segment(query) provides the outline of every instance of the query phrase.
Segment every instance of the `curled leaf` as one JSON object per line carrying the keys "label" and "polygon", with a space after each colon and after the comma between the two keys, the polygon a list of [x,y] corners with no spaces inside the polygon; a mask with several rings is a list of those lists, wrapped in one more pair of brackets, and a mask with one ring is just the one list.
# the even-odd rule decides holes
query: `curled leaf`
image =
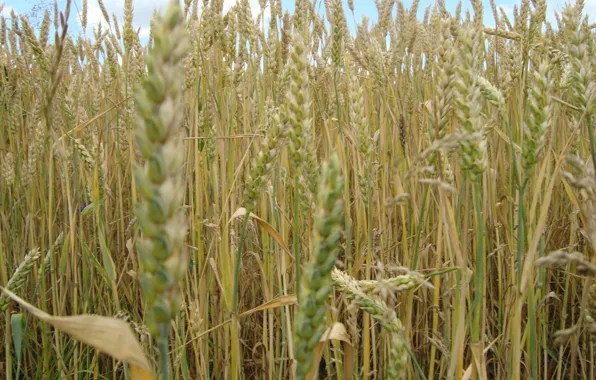
{"label": "curled leaf", "polygon": [[127,323],[119,319],[101,316],[91,315],[65,316],[53,316],[35,307],[4,288],[0,287],[1,291],[36,317],[74,338],[99,350],[117,360],[130,363],[134,373],[143,374],[144,377],[136,377],[140,380],[153,379],[149,363],[136,337]]}
{"label": "curled leaf", "polygon": [[322,357],[325,346],[328,341],[335,340],[340,340],[343,344],[343,350],[344,356],[343,361],[344,379],[350,380],[353,378],[354,362],[354,354],[352,344],[349,336],[344,325],[338,322],[334,322],[324,333],[321,338],[315,353],[314,363],[308,377],[309,380],[315,380],[320,361]]}
{"label": "curled leaf", "polygon": [[[280,234],[268,223],[264,220],[253,213],[250,213],[249,217],[253,219],[264,229],[265,229],[287,254],[289,254],[293,259],[293,256],[290,250],[284,242]],[[231,223],[235,218],[242,217],[246,215],[246,208],[241,207],[231,216],[229,223]]]}
{"label": "curled leaf", "polygon": [[252,309],[242,313],[240,316],[246,316],[258,311],[262,311],[275,308],[296,304],[297,298],[295,294],[286,295],[280,296],[274,299]]}

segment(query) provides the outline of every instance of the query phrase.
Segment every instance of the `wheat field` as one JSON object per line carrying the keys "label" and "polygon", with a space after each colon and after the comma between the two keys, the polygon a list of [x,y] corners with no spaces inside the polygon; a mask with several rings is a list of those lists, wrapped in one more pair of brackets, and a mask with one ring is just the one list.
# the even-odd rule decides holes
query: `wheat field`
{"label": "wheat field", "polygon": [[[124,9],[108,9],[97,0],[105,21],[87,34],[74,31],[76,25],[87,27],[88,0],[68,0],[64,8],[48,8],[39,25],[16,13],[0,18],[0,307],[0,377],[14,379],[596,379],[596,141],[596,26],[580,0],[554,12],[544,0],[521,0],[510,17],[492,1],[471,0],[469,10],[448,11],[443,0],[422,10],[416,0],[407,8],[401,0],[376,0],[376,21],[355,18],[354,0],[297,0],[292,13],[282,9],[281,0],[258,0],[262,11],[253,15],[248,0],[240,0],[225,13],[222,0],[185,0],[155,12],[147,38],[132,18],[142,1],[124,0]],[[485,13],[495,19],[492,27],[484,25]]]}

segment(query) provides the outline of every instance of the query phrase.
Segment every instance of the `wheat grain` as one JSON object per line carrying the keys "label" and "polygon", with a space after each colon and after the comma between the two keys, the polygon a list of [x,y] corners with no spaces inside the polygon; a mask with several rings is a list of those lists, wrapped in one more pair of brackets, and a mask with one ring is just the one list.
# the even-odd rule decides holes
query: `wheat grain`
{"label": "wheat grain", "polygon": [[305,379],[310,371],[313,364],[313,353],[325,329],[323,324],[325,313],[325,303],[332,290],[331,270],[335,264],[337,251],[337,246],[341,236],[343,216],[343,203],[341,199],[341,194],[343,185],[338,158],[332,156],[329,162],[324,165],[317,203],[312,240],[313,261],[308,264],[301,283],[301,298],[296,320],[294,331],[296,343],[294,354],[297,362],[297,379]]}
{"label": "wheat grain", "polygon": [[180,139],[183,103],[182,87],[184,78],[182,74],[182,61],[186,53],[188,45],[186,31],[182,25],[182,15],[178,5],[171,4],[163,15],[155,20],[154,45],[147,58],[148,75],[143,84],[136,94],[136,102],[139,115],[136,132],[136,143],[146,163],[135,171],[135,175],[140,194],[145,200],[136,212],[144,237],[137,245],[143,268],[141,276],[141,284],[144,296],[148,303],[146,324],[154,338],[160,336],[160,325],[167,324],[178,311],[180,303],[178,284],[183,277],[187,266],[185,250],[183,242],[186,231],[184,226],[181,193],[183,179],[180,175],[180,167],[183,161],[183,155],[180,149]]}
{"label": "wheat grain", "polygon": [[[14,292],[19,292],[24,285],[33,269],[36,262],[40,257],[41,255],[39,248],[34,248],[27,253],[20,264],[17,268],[5,287]],[[0,311],[5,311],[10,303],[10,298],[3,294],[0,297]]]}

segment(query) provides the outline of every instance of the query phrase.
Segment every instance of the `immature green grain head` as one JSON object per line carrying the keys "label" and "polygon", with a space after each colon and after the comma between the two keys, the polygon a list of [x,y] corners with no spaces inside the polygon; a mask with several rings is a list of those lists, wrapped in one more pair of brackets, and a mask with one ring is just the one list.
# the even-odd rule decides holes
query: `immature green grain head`
{"label": "immature green grain head", "polygon": [[541,153],[545,144],[546,132],[551,122],[552,114],[552,102],[550,93],[552,85],[552,80],[549,74],[549,66],[547,62],[543,62],[532,72],[533,80],[533,86],[529,89],[528,103],[529,111],[527,114],[527,119],[524,125],[524,137],[522,149],[522,161],[524,169],[529,173],[533,171],[535,164]]}
{"label": "immature green grain head", "polygon": [[450,19],[443,17],[440,21],[440,33],[438,37],[439,41],[437,49],[438,60],[437,71],[437,90],[436,99],[437,125],[438,129],[436,138],[440,139],[444,138],[448,131],[449,121],[453,106],[455,93],[456,71],[457,64],[456,59],[456,53],[450,33]]}
{"label": "immature green grain head", "polygon": [[349,83],[350,115],[350,120],[358,138],[358,150],[360,158],[362,162],[362,167],[358,175],[359,184],[363,199],[368,199],[369,184],[374,164],[375,154],[375,150],[374,140],[369,131],[369,123],[367,119],[364,105],[363,90],[363,86],[359,85],[356,73],[352,73],[352,78]]}
{"label": "immature green grain head", "polygon": [[505,99],[502,94],[500,90],[489,81],[485,78],[481,76],[477,76],[476,79],[478,85],[482,93],[487,101],[498,109],[501,115],[505,115]]}
{"label": "immature green grain head", "polygon": [[[373,281],[359,281],[341,270],[334,268],[331,274],[333,282],[336,288],[345,294],[346,298],[353,301],[361,310],[370,314],[371,318],[385,330],[388,336],[390,346],[389,353],[390,362],[388,364],[387,378],[391,380],[399,380],[407,378],[407,351],[402,336],[404,328],[394,309],[390,308],[385,301],[381,298],[379,294],[371,294],[370,289]],[[388,280],[392,282],[402,283],[404,286],[401,290],[409,289],[419,282],[419,277],[407,275]],[[378,282],[374,286],[382,285]]]}
{"label": "immature green grain head", "polygon": [[268,108],[266,118],[267,135],[255,159],[251,168],[244,197],[247,211],[251,212],[255,209],[257,201],[264,189],[269,175],[274,164],[274,161],[281,149],[283,140],[285,136],[285,125],[280,122],[278,110],[271,105]]}
{"label": "immature green grain head", "polygon": [[45,48],[48,41],[50,26],[50,12],[47,8],[44,13],[44,15],[41,26],[39,32],[39,42],[41,45],[41,49]]}
{"label": "immature green grain head", "polygon": [[333,38],[332,43],[332,61],[337,69],[341,64],[342,54],[343,49],[342,49],[344,34],[344,24],[345,22],[342,4],[340,0],[333,0],[332,5],[332,34]]}
{"label": "immature green grain head", "polygon": [[456,115],[459,123],[459,130],[469,138],[460,144],[461,151],[460,156],[461,165],[466,175],[473,181],[477,181],[488,166],[487,157],[487,142],[484,134],[483,121],[481,115],[482,110],[480,98],[482,94],[477,79],[477,70],[481,63],[479,56],[481,49],[480,45],[482,41],[481,37],[476,29],[469,26],[460,26],[458,37],[461,44],[457,73],[456,87],[457,91],[456,101],[457,105]]}
{"label": "immature green grain head", "polygon": [[64,241],[64,234],[62,231],[55,240],[53,245],[47,252],[38,270],[38,282],[42,276],[43,273],[50,273],[54,270],[53,265],[53,258],[55,254],[60,248]]}
{"label": "immature green grain head", "polygon": [[297,379],[305,379],[313,364],[314,351],[325,329],[324,322],[326,307],[325,303],[333,288],[331,276],[331,270],[335,264],[338,247],[342,231],[343,215],[343,202],[341,198],[343,186],[343,180],[340,174],[340,164],[336,154],[323,165],[322,179],[319,187],[314,226],[312,236],[312,248],[314,260],[307,264],[301,284],[301,292],[300,307],[296,317],[295,330],[295,358],[297,362]]}
{"label": "immature green grain head", "polygon": [[4,157],[2,164],[2,178],[7,187],[13,184],[15,178],[14,159],[12,152],[8,152]]}
{"label": "immature green grain head", "polygon": [[5,17],[1,16],[0,17],[0,46],[2,49],[6,49],[7,41],[7,26]]}
{"label": "immature green grain head", "polygon": [[[40,257],[41,255],[39,248],[35,248],[28,253],[25,257],[12,276],[6,285],[5,288],[15,293],[19,291],[23,286],[28,278],[34,267],[34,265]],[[6,310],[11,300],[5,295],[3,293],[0,297],[0,313]]]}
{"label": "immature green grain head", "polygon": [[[450,128],[450,122],[454,107],[457,92],[456,88],[457,72],[457,52],[454,46],[450,30],[451,24],[451,20],[446,17],[440,17],[437,12],[433,16],[431,21],[436,24],[435,28],[438,34],[438,40],[435,48],[437,56],[436,73],[436,77],[437,83],[432,116],[435,122],[431,124],[430,130],[428,130],[429,136],[429,141],[441,140],[446,136]],[[435,167],[439,167],[439,162],[442,171],[443,179],[449,182],[453,181],[451,167],[447,152],[430,156],[430,164]]]}
{"label": "immature green grain head", "polygon": [[186,231],[182,206],[184,186],[181,168],[184,158],[181,134],[182,119],[184,114],[183,91],[184,82],[183,61],[188,49],[188,38],[178,3],[172,2],[163,15],[156,18],[153,25],[153,45],[146,60],[148,73],[136,95],[138,118],[136,133],[137,146],[145,162],[135,170],[136,183],[142,200],[136,212],[143,235],[137,245],[142,268],[140,279],[147,306],[146,324],[154,337],[159,335],[158,325],[169,321],[179,309],[180,299],[178,284],[183,277],[187,267],[184,240]]}
{"label": "immature green grain head", "polygon": [[288,63],[290,72],[290,87],[287,96],[287,118],[289,123],[290,155],[294,165],[298,167],[305,157],[304,137],[305,131],[308,127],[304,124],[309,123],[308,112],[310,105],[306,56],[307,53],[302,36],[298,31],[294,36],[291,52],[291,61]]}
{"label": "immature green grain head", "polygon": [[83,31],[85,31],[87,26],[87,22],[88,4],[88,0],[84,0],[82,1],[81,20],[81,27]]}
{"label": "immature green grain head", "polygon": [[124,7],[124,15],[123,38],[126,53],[129,53],[135,41],[135,33],[133,28],[133,24],[134,6],[132,0],[125,0]]}
{"label": "immature green grain head", "polygon": [[583,2],[578,1],[575,6],[568,5],[563,9],[562,18],[564,26],[565,45],[569,60],[569,70],[567,71],[568,97],[571,102],[582,110],[586,110],[586,120],[589,120],[594,114],[594,105],[596,101],[596,81],[594,81],[594,67],[593,52],[590,51],[590,46],[593,46],[593,34],[588,26],[588,19],[582,15]]}

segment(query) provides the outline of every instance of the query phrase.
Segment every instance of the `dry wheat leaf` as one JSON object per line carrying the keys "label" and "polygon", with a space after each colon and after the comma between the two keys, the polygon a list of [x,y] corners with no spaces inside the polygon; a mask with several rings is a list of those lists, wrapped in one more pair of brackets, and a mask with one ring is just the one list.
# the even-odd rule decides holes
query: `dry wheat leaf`
{"label": "dry wheat leaf", "polygon": [[[294,258],[290,250],[286,245],[283,240],[280,234],[268,223],[264,220],[253,213],[250,213],[249,217],[250,217],[257,221],[257,223],[271,235],[282,248],[287,253]],[[246,208],[240,207],[231,217],[228,223],[230,223],[235,219],[246,215]]]}
{"label": "dry wheat leaf", "polygon": [[130,277],[136,281],[138,281],[139,280],[137,272],[131,269],[132,270],[130,270],[126,272]]}
{"label": "dry wheat leaf", "polygon": [[319,344],[316,349],[312,368],[307,378],[309,380],[314,380],[317,374],[320,360],[321,360],[326,343],[332,340],[338,340],[343,342],[343,348],[344,354],[343,363],[344,379],[349,380],[353,379],[354,357],[353,349],[349,335],[346,330],[345,326],[339,322],[334,322],[325,332],[321,338]]}
{"label": "dry wheat leaf", "polygon": [[269,309],[292,305],[296,304],[297,298],[295,294],[280,296],[274,299],[252,309],[242,313],[240,316],[245,316],[253,313],[259,311],[263,311]]}
{"label": "dry wheat leaf", "polygon": [[472,363],[476,370],[476,374],[478,379],[483,380],[487,379],[486,366],[485,358],[483,350],[483,344],[474,343],[470,344],[470,348],[472,355],[472,359],[473,359]]}
{"label": "dry wheat leaf", "polygon": [[497,341],[500,338],[498,337],[486,346],[482,350],[481,345],[477,345],[472,344],[470,348],[472,351],[473,359],[472,363],[468,365],[462,377],[462,380],[471,380],[472,376],[473,365],[480,369],[480,379],[487,379],[486,366],[486,362],[484,356],[490,351],[492,347]]}
{"label": "dry wheat leaf", "polygon": [[[297,299],[295,294],[286,295],[280,296],[274,299],[254,308],[244,312],[239,315],[240,317],[244,317],[258,311],[262,311],[275,308],[293,305],[297,303]],[[190,340],[187,344],[204,336],[211,332],[216,330],[232,321],[232,319],[229,319],[213,327]]]}
{"label": "dry wheat leaf", "polygon": [[131,380],[155,380],[155,378],[152,372],[138,366],[134,365],[131,364],[130,368],[130,372]]}
{"label": "dry wheat leaf", "polygon": [[[108,317],[92,315],[64,316],[53,316],[35,307],[1,286],[0,290],[39,319],[50,324],[61,331],[82,342],[89,345],[118,360],[130,363],[132,367],[136,366],[145,371],[144,377],[138,377],[139,380],[154,379],[150,374],[151,368],[142,348],[128,324],[121,320]],[[135,372],[142,374],[143,370]]]}
{"label": "dry wheat leaf", "polygon": [[74,135],[75,133],[80,131],[92,124],[99,119],[110,112],[112,110],[125,103],[128,99],[132,97],[131,95],[129,98],[121,100],[118,104],[114,104],[104,111],[98,114],[92,118],[85,121],[81,123],[81,124],[70,130],[58,138],[53,148],[57,147],[59,142],[65,137],[70,135]]}

